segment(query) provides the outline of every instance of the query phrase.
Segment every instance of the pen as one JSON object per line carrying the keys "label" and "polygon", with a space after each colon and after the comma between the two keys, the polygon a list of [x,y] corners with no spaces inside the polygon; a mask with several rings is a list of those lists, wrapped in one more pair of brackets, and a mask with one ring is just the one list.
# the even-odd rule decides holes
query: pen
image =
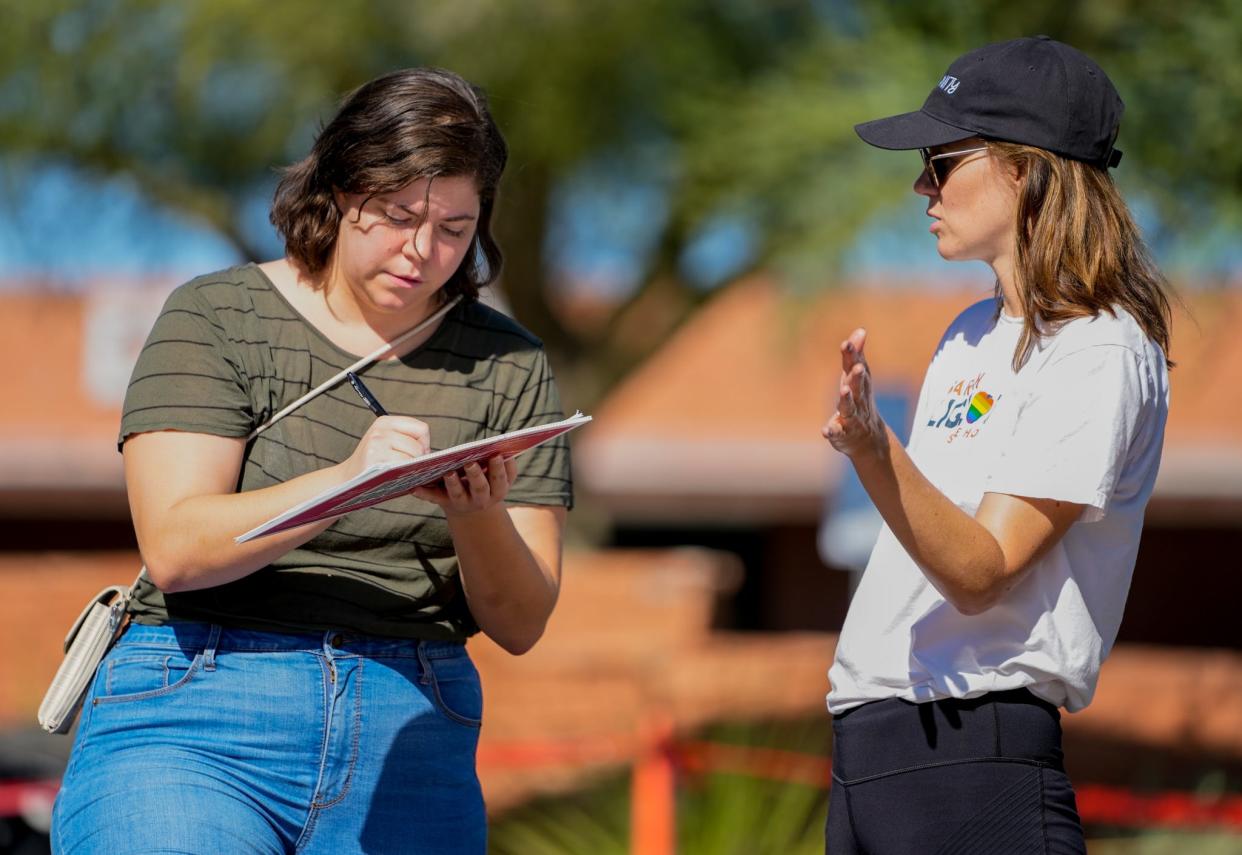
{"label": "pen", "polygon": [[370,410],[378,417],[387,416],[388,414],[384,408],[367,388],[356,374],[348,371],[347,376],[350,383],[358,394],[364,401]]}

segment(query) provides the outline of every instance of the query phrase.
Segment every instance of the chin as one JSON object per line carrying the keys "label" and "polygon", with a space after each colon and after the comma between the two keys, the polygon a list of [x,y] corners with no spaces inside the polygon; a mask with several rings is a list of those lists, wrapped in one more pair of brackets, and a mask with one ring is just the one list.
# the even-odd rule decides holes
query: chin
{"label": "chin", "polygon": [[937,241],[936,249],[941,258],[947,261],[954,262],[969,260],[960,248],[955,248],[951,243],[947,243],[943,241]]}
{"label": "chin", "polygon": [[386,289],[369,295],[371,304],[381,310],[398,312],[425,301],[427,297],[427,292],[421,288],[412,288],[410,289],[392,290]]}

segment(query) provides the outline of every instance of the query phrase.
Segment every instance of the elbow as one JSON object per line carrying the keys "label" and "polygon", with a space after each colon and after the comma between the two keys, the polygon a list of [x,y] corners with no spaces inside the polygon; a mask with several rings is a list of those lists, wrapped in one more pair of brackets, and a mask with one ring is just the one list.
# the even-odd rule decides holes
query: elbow
{"label": "elbow", "polygon": [[981,568],[975,572],[963,574],[955,584],[943,586],[941,592],[947,601],[961,614],[967,616],[977,616],[991,609],[1001,601],[1012,586],[1012,580],[1002,572]]}
{"label": "elbow", "polygon": [[1011,567],[998,545],[995,549],[959,556],[957,561],[941,567],[936,575],[940,581],[937,586],[944,597],[960,614],[967,616],[977,616],[991,609],[1004,599],[1021,577],[1024,568]]}
{"label": "elbow", "polygon": [[157,553],[150,554],[144,553],[144,565],[146,570],[145,574],[151,583],[164,594],[183,592],[191,587],[189,574],[184,564],[168,556]]}
{"label": "elbow", "polygon": [[999,604],[1008,595],[1021,576],[1004,572],[986,575],[980,581],[956,585],[952,591],[942,591],[945,598],[959,613],[968,616],[974,616],[984,613]]}
{"label": "elbow", "polygon": [[961,614],[967,616],[977,616],[991,609],[1000,599],[999,594],[983,591],[972,591],[966,592],[958,591],[954,595],[945,597],[951,605]]}
{"label": "elbow", "polygon": [[145,575],[153,585],[166,594],[183,592],[202,586],[201,582],[195,583],[201,572],[201,558],[197,563],[187,550],[176,548],[175,544],[167,542],[144,542],[140,541],[140,550],[146,571]]}
{"label": "elbow", "polygon": [[502,637],[493,637],[494,641],[509,654],[515,656],[521,656],[529,652],[542,637],[544,633],[544,626],[540,625],[536,631]]}
{"label": "elbow", "polygon": [[529,652],[544,635],[547,623],[547,616],[540,619],[531,619],[516,625],[496,626],[486,626],[482,627],[485,634],[495,643],[509,654],[515,656],[521,656]]}

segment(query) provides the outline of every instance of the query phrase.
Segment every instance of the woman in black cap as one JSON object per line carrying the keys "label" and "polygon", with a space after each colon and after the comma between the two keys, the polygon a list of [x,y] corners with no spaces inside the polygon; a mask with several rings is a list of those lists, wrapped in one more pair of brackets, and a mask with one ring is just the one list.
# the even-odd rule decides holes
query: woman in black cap
{"label": "woman in black cap", "polygon": [[908,446],[903,448],[875,411],[863,329],[843,341],[839,404],[823,433],[848,458],[886,521],[848,613],[830,673],[829,709],[834,715],[833,784],[826,838],[831,854],[931,852],[1085,852],[1083,833],[1062,761],[1059,707],[1074,711],[1087,706],[1121,620],[1143,519],[1159,463],[1168,403],[1169,306],[1164,283],[1107,171],[1121,159],[1114,146],[1123,104],[1104,72],[1083,53],[1044,36],[989,45],[956,59],[920,110],[856,126],[862,140],[885,149],[919,149],[925,166],[913,188],[926,198],[939,253],[949,261],[983,260],[996,274],[996,295],[966,309],[946,331],[927,370]]}

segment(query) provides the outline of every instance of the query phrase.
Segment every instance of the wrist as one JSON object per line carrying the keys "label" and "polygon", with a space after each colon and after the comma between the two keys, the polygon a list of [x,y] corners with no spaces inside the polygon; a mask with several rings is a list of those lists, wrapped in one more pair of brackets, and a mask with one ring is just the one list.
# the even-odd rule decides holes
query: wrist
{"label": "wrist", "polygon": [[849,450],[848,455],[856,466],[861,465],[868,465],[883,464],[891,457],[890,432],[884,423],[880,422],[877,429],[869,433],[865,440],[859,443]]}
{"label": "wrist", "polygon": [[504,501],[499,501],[491,505],[481,508],[452,509],[448,507],[443,507],[446,518],[450,524],[458,523],[473,524],[485,523],[490,520],[500,520],[507,517]]}

